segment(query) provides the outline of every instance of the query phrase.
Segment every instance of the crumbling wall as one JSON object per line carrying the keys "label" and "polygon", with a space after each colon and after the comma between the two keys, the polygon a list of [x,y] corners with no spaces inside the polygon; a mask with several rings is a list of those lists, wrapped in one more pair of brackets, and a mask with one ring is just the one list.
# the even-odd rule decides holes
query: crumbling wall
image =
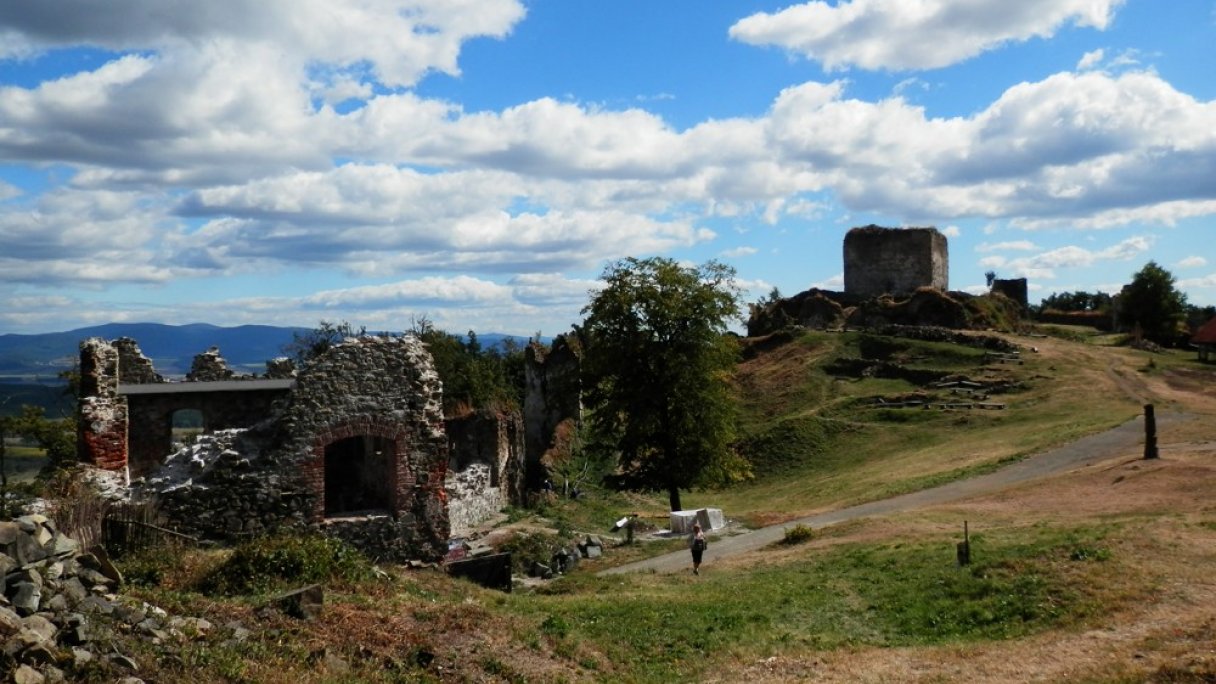
{"label": "crumbling wall", "polygon": [[994,293],[999,293],[1019,304],[1023,313],[1027,312],[1029,308],[1028,293],[1028,283],[1026,278],[1019,278],[1015,279],[994,279],[990,289]]}
{"label": "crumbling wall", "polygon": [[128,337],[122,337],[117,339],[112,343],[118,353],[118,367],[121,375],[120,382],[128,384],[148,384],[165,382],[164,378],[154,370],[152,361],[143,354],[135,340]]}
{"label": "crumbling wall", "polygon": [[366,436],[392,443],[394,463],[389,472],[391,500],[378,532],[372,524],[361,528],[334,522],[327,531],[358,545],[372,544],[377,550],[389,528],[399,549],[411,549],[411,557],[441,558],[446,551],[449,526],[445,489],[448,448],[442,412],[442,387],[432,359],[422,343],[414,337],[365,337],[346,341],[334,347],[299,371],[294,389],[276,423],[278,432],[269,460],[282,466],[286,475],[299,476],[311,492],[313,505],[308,517],[313,523],[325,523],[326,447],[343,439]]}
{"label": "crumbling wall", "polygon": [[235,374],[229,367],[226,360],[221,356],[218,347],[211,347],[206,351],[195,356],[192,362],[191,370],[186,376],[185,380],[198,382],[211,381],[220,381],[234,379]]}
{"label": "crumbling wall", "polygon": [[446,426],[449,442],[449,457],[446,487],[451,535],[462,536],[476,525],[489,519],[509,504],[523,505],[524,501],[524,448],[522,419],[518,413],[483,410],[447,420]]}
{"label": "crumbling wall", "polygon": [[942,291],[948,290],[948,250],[946,237],[933,227],[896,229],[871,226],[852,228],[846,235],[844,242],[844,277],[846,293],[863,297],[875,297],[883,294],[908,295],[923,287],[930,287]]}
{"label": "crumbling wall", "polygon": [[125,470],[127,462],[128,409],[126,399],[118,395],[119,371],[119,349],[99,338],[89,338],[80,344],[80,399],[78,405],[77,436],[78,453],[81,459],[108,470]]}
{"label": "crumbling wall", "polygon": [[542,461],[546,453],[551,450],[556,429],[564,421],[572,421],[576,426],[581,425],[582,415],[581,392],[581,358],[577,338],[560,334],[549,349],[535,342],[530,344],[525,351],[525,380],[526,386],[524,412],[526,487],[537,490],[548,476]]}

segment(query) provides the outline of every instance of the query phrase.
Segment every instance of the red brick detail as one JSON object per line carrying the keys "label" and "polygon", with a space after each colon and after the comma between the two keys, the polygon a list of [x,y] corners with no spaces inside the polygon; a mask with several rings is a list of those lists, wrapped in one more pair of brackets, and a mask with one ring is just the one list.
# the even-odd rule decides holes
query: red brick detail
{"label": "red brick detail", "polygon": [[345,439],[362,436],[374,437],[394,440],[395,466],[389,471],[394,480],[389,486],[394,495],[390,507],[395,516],[409,509],[413,502],[413,489],[415,477],[409,466],[410,441],[399,425],[382,423],[366,419],[356,419],[319,433],[312,450],[312,458],[302,465],[302,476],[314,494],[314,504],[312,512],[312,522],[324,521],[325,501],[325,450],[330,444]]}

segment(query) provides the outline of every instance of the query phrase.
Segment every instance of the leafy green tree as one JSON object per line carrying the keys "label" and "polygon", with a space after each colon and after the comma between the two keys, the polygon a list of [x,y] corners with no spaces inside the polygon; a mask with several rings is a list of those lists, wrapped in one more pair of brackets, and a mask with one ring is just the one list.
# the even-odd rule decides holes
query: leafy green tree
{"label": "leafy green tree", "polygon": [[282,347],[282,351],[293,359],[297,368],[301,367],[313,359],[323,354],[331,348],[339,344],[348,337],[359,337],[366,334],[366,327],[361,327],[357,329],[351,324],[345,321],[338,323],[322,320],[315,329],[302,333],[293,333],[292,341]]}
{"label": "leafy green tree", "polygon": [[521,347],[509,339],[502,347],[483,347],[475,332],[471,330],[463,338],[434,327],[427,317],[412,318],[409,333],[418,337],[427,347],[432,356],[438,374],[443,383],[444,412],[449,416],[461,414],[471,409],[503,407],[514,408],[522,407],[524,387],[524,355]]}
{"label": "leafy green tree", "polygon": [[1120,297],[1119,311],[1122,324],[1129,329],[1138,325],[1144,337],[1162,344],[1172,344],[1177,341],[1180,331],[1180,326],[1185,320],[1187,302],[1185,294],[1176,289],[1174,276],[1151,260],[1133,276],[1132,282],[1123,288]]}
{"label": "leafy green tree", "polygon": [[1092,293],[1081,291],[1072,292],[1054,293],[1041,301],[1041,310],[1045,311],[1049,310],[1069,312],[1079,312],[1102,311],[1109,309],[1111,305],[1111,295],[1102,292]]}
{"label": "leafy green tree", "polygon": [[51,463],[55,465],[76,461],[76,431],[74,418],[55,419],[46,417],[44,408],[38,406],[22,405],[20,414],[7,418],[6,430],[10,435],[21,436],[34,441],[43,449]]}
{"label": "leafy green tree", "polygon": [[608,286],[595,294],[583,312],[587,317],[580,335],[584,343],[583,376],[585,401],[590,409],[589,424],[594,442],[616,450],[619,467],[618,485],[631,490],[667,491],[671,510],[680,510],[680,491],[697,485],[720,484],[748,475],[747,463],[730,449],[734,425],[734,400],[727,381],[737,357],[737,344],[727,333],[728,322],[738,315],[741,302],[733,268],[711,261],[699,267],[686,267],[666,258],[628,258],[609,265],[601,276]]}

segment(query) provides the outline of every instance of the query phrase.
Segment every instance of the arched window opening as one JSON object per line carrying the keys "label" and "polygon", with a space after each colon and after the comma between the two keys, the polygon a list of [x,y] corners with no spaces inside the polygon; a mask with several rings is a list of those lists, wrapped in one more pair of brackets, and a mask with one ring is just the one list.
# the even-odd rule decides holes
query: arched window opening
{"label": "arched window opening", "polygon": [[172,413],[171,420],[172,445],[174,449],[193,444],[197,439],[199,435],[205,432],[206,426],[203,413],[197,409],[180,409]]}
{"label": "arched window opening", "polygon": [[325,465],[324,512],[326,517],[349,516],[390,512],[393,502],[394,466],[396,459],[394,440],[365,435],[347,438],[333,442],[325,447]]}

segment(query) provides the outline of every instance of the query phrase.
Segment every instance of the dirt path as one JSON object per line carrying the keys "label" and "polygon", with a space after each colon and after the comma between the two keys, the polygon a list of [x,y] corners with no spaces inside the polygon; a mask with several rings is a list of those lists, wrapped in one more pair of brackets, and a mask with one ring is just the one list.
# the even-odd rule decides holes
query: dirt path
{"label": "dirt path", "polygon": [[[992,473],[950,483],[929,489],[802,518],[732,537],[714,540],[706,554],[705,562],[712,563],[715,559],[756,550],[782,539],[785,528],[797,524],[818,528],[854,519],[882,515],[951,502],[973,496],[990,493],[1029,481],[1063,473],[1114,457],[1125,457],[1138,451],[1143,442],[1143,419],[1138,417],[1118,427],[1030,457]],[[667,573],[686,570],[691,562],[687,551],[680,551],[600,571],[599,576],[641,571]],[[1186,413],[1162,412],[1157,415],[1158,431],[1191,419]]]}

